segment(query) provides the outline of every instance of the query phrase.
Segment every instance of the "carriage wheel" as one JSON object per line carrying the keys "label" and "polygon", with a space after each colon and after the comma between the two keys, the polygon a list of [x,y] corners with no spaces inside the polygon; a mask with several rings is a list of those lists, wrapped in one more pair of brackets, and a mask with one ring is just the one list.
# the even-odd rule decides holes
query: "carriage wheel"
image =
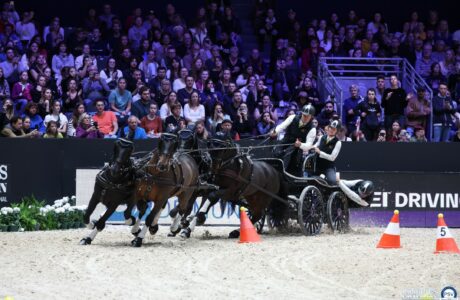
{"label": "carriage wheel", "polygon": [[[265,224],[266,215],[264,213],[261,218],[257,222],[253,224],[255,228],[256,229],[258,234],[261,234],[263,230],[263,228]],[[248,210],[247,213],[248,216],[251,220],[252,216],[250,210]]]}
{"label": "carriage wheel", "polygon": [[327,207],[327,217],[330,228],[334,231],[338,231],[338,232],[342,233],[346,232],[349,228],[349,215],[348,200],[345,195],[341,192],[335,190],[330,196],[328,200]]}
{"label": "carriage wheel", "polygon": [[319,189],[314,186],[307,186],[302,192],[298,204],[298,222],[300,226],[303,233],[308,236],[315,235],[319,234],[321,230],[323,223],[323,198],[321,193]]}

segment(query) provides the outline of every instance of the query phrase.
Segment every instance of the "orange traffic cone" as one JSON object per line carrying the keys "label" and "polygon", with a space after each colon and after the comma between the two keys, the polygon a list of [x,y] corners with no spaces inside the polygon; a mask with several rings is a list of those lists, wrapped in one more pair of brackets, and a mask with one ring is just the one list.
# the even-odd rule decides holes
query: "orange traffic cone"
{"label": "orange traffic cone", "polygon": [[392,218],[390,222],[382,236],[377,246],[377,248],[401,248],[400,239],[399,215],[399,211],[395,210]]}
{"label": "orange traffic cone", "polygon": [[247,209],[241,206],[240,211],[240,238],[239,243],[245,243],[260,242],[261,240],[254,227],[252,223],[248,217],[246,213]]}
{"label": "orange traffic cone", "polygon": [[460,251],[454,239],[450,233],[448,228],[444,220],[443,215],[441,212],[440,214],[438,214],[437,230],[437,234],[436,249],[435,254],[444,253],[460,253]]}

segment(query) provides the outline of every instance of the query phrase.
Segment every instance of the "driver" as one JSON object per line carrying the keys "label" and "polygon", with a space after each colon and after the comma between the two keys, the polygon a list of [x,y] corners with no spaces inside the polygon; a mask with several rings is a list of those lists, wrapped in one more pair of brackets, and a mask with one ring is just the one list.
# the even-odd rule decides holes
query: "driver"
{"label": "driver", "polygon": [[341,147],[341,141],[336,137],[337,130],[341,128],[341,122],[338,120],[332,120],[326,128],[326,134],[321,137],[314,146],[314,150],[318,155],[316,163],[316,169],[314,175],[325,174],[327,182],[331,185],[336,185],[337,181],[335,161],[340,151]]}
{"label": "driver", "polygon": [[295,176],[300,177],[302,176],[302,155],[304,151],[310,150],[313,146],[314,141],[316,137],[316,128],[313,126],[312,121],[315,114],[315,108],[310,104],[303,106],[301,114],[297,115],[292,115],[290,116],[273,130],[270,135],[273,138],[277,136],[281,131],[285,130],[285,134],[280,144],[292,144],[292,145],[280,147],[276,156],[282,159],[287,172],[288,172]]}

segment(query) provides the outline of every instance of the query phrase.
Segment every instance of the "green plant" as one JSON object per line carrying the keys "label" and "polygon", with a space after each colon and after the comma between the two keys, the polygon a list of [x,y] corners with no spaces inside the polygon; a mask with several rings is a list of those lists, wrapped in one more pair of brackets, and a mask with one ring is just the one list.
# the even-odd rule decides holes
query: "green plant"
{"label": "green plant", "polygon": [[18,207],[20,210],[19,218],[19,222],[22,228],[26,231],[31,231],[35,230],[40,227],[41,224],[38,221],[40,213],[40,208],[44,205],[44,201],[39,201],[33,195],[29,197],[24,197],[19,204],[13,204],[12,207]]}

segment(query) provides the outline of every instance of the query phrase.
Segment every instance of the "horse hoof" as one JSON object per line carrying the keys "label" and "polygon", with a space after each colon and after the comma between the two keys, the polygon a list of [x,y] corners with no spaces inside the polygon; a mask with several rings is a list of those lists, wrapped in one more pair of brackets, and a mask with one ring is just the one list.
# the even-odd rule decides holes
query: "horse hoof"
{"label": "horse hoof", "polygon": [[240,234],[239,230],[235,230],[231,232],[230,233],[228,237],[228,238],[233,239],[239,238]]}
{"label": "horse hoof", "polygon": [[203,213],[199,213],[196,215],[197,221],[197,226],[203,225],[205,223],[206,219],[206,215]]}
{"label": "horse hoof", "polygon": [[187,228],[188,229],[184,229],[180,234],[180,236],[182,239],[186,239],[190,238],[191,234],[191,230]]}
{"label": "horse hoof", "polygon": [[82,245],[90,245],[92,241],[91,238],[87,237],[88,238],[83,238],[80,242],[79,244]]}
{"label": "horse hoof", "polygon": [[131,243],[132,247],[141,247],[142,245],[142,243],[143,239],[138,237],[134,238],[136,239],[133,239]]}
{"label": "horse hoof", "polygon": [[137,237],[138,235],[141,231],[141,229],[139,229],[135,232],[131,232],[133,236]]}
{"label": "horse hoof", "polygon": [[177,233],[171,232],[169,233],[168,233],[167,237],[175,237]]}
{"label": "horse hoof", "polygon": [[149,226],[149,231],[151,235],[155,235],[157,232],[159,228],[158,224],[150,227]]}

